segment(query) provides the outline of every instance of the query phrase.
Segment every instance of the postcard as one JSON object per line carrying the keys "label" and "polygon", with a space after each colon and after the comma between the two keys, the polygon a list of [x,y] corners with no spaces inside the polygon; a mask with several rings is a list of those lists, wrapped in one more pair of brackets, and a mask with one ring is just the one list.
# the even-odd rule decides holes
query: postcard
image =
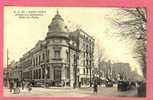
{"label": "postcard", "polygon": [[71,6],[68,4],[64,6],[57,2],[57,6],[54,1],[52,5],[44,4],[44,5],[25,3],[19,2],[15,5],[11,2],[3,6],[3,61],[2,59],[3,64],[2,71],[3,69],[2,85],[3,97],[26,97],[31,98],[36,97],[42,97],[49,99],[54,97],[57,98],[67,97],[69,99],[76,98],[99,99],[108,98],[121,99],[147,99],[151,98],[150,88],[151,84],[150,68],[151,64],[149,61],[151,55],[150,52],[149,45],[151,45],[150,37],[150,23],[149,16],[150,11],[148,6],[129,6],[125,5],[113,6],[104,6],[94,5],[88,6],[85,4],[80,2],[81,6],[76,3],[76,6]]}

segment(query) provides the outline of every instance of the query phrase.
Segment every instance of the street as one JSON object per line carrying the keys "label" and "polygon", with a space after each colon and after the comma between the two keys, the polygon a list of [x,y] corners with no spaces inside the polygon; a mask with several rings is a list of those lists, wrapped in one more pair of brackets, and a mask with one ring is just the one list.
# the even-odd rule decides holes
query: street
{"label": "street", "polygon": [[48,88],[34,87],[30,93],[27,89],[28,88],[26,88],[19,93],[20,94],[16,94],[10,93],[8,88],[4,88],[4,96],[51,96],[58,97],[56,96],[60,97],[64,96],[65,97],[82,97],[93,96],[110,97],[136,97],[137,95],[137,91],[136,89],[122,92],[118,92],[117,89],[117,87],[105,88],[107,87],[99,87],[98,89],[98,93],[96,94],[93,93],[93,89],[89,87],[83,88],[77,88],[75,89],[67,87],[52,87]]}

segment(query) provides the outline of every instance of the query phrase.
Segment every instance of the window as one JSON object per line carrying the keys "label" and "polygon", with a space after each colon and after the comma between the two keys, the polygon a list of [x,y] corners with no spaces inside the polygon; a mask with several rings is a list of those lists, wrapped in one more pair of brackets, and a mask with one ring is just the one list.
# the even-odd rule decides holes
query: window
{"label": "window", "polygon": [[84,53],[84,59],[85,57],[85,51]]}
{"label": "window", "polygon": [[49,62],[49,58],[50,52],[51,51],[47,50],[47,62]]}
{"label": "window", "polygon": [[88,53],[88,45],[86,45],[86,53]]}
{"label": "window", "polygon": [[67,70],[67,78],[70,78],[70,69],[69,68],[65,69]]}
{"label": "window", "polygon": [[43,62],[45,59],[45,54],[43,52]]}
{"label": "window", "polygon": [[41,62],[41,56],[39,54],[39,66]]}
{"label": "window", "polygon": [[69,60],[69,54],[67,50],[66,51],[66,55],[67,63]]}
{"label": "window", "polygon": [[60,50],[55,50],[54,53],[54,57],[59,58],[60,58]]}
{"label": "window", "polygon": [[42,72],[43,74],[42,75],[43,80],[45,77],[45,69],[43,67]]}
{"label": "window", "polygon": [[54,52],[54,57],[56,58],[60,58],[61,56],[61,47],[57,46],[55,46],[54,48],[53,46]]}
{"label": "window", "polygon": [[38,57],[36,55],[36,67],[38,64]]}
{"label": "window", "polygon": [[88,59],[86,59],[86,63],[88,66]]}
{"label": "window", "polygon": [[37,57],[37,65],[39,65],[39,54]]}
{"label": "window", "polygon": [[88,73],[88,68],[86,69],[87,71],[87,75]]}
{"label": "window", "polygon": [[35,58],[35,67],[37,65],[36,56]]}
{"label": "window", "polygon": [[75,65],[76,59],[75,53],[73,59]]}
{"label": "window", "polygon": [[32,65],[32,59],[30,59],[30,65]]}
{"label": "window", "polygon": [[41,79],[41,69],[39,69],[39,79]]}
{"label": "window", "polygon": [[83,60],[83,66],[85,66],[85,60]]}
{"label": "window", "polygon": [[54,80],[57,81],[61,81],[61,69],[59,68],[55,68],[54,71]]}
{"label": "window", "polygon": [[35,59],[33,57],[33,66],[35,66]]}
{"label": "window", "polygon": [[83,74],[85,74],[85,67],[83,70]]}
{"label": "window", "polygon": [[50,77],[49,71],[50,73],[50,67],[47,67],[47,79],[51,78]]}
{"label": "window", "polygon": [[90,59],[90,66],[92,66],[92,61]]}

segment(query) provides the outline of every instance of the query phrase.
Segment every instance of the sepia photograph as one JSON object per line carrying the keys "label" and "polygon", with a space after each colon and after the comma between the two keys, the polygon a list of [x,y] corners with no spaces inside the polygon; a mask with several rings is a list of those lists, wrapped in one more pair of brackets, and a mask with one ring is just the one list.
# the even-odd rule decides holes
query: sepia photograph
{"label": "sepia photograph", "polygon": [[55,97],[146,97],[146,89],[147,81],[146,74],[147,64],[146,60],[147,46],[147,12],[146,8],[138,7],[133,8],[119,7],[44,7],[4,6],[4,56],[3,63],[4,61],[3,72],[3,96],[32,96]]}

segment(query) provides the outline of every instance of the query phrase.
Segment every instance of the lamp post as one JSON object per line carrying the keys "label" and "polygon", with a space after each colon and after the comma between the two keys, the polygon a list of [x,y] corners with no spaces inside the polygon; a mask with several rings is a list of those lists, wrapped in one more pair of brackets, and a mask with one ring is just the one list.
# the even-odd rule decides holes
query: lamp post
{"label": "lamp post", "polygon": [[9,59],[10,61],[9,54],[9,49],[7,47],[7,69],[6,67],[7,71],[8,76],[7,74],[7,80],[6,78],[7,82],[8,88],[9,86],[9,81],[10,83],[11,74],[10,76],[11,71],[9,67]]}

